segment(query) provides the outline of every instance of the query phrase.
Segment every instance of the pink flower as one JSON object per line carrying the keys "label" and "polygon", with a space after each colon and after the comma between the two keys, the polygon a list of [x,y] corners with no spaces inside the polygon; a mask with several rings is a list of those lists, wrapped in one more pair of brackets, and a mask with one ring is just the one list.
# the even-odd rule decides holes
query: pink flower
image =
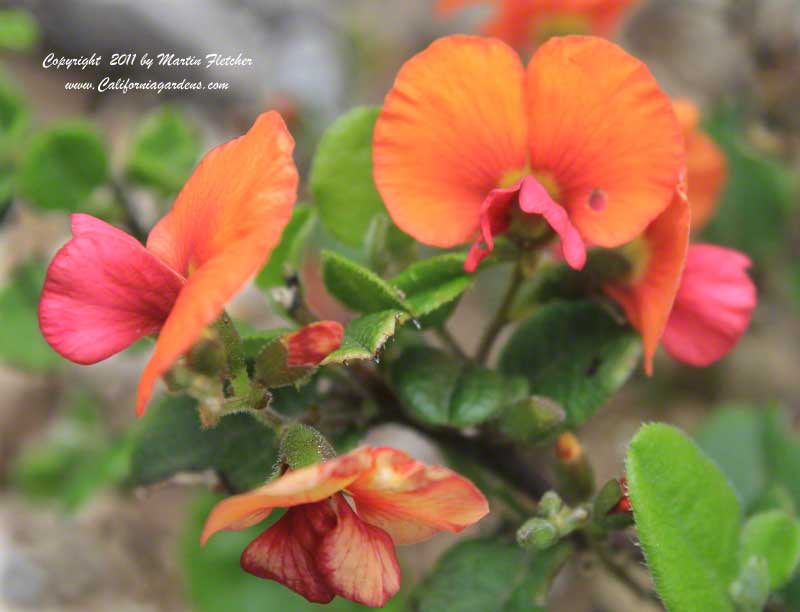
{"label": "pink flower", "polygon": [[[486,499],[472,483],[444,467],[424,465],[397,449],[364,447],[333,459],[291,471],[259,488],[221,501],[209,515],[201,539],[202,544],[221,529],[245,529],[266,519],[274,508],[288,508],[286,514],[248,545],[241,557],[242,568],[256,576],[280,582],[312,602],[327,603],[337,595],[368,606],[382,607],[400,589],[400,571],[394,548],[394,544],[408,544],[422,541],[443,530],[457,532],[481,519],[489,511]],[[352,498],[353,508],[344,495]]]}
{"label": "pink flower", "polygon": [[706,366],[720,359],[734,347],[748,326],[757,301],[755,287],[747,272],[752,263],[747,256],[737,251],[707,244],[696,244],[689,247],[686,264],[680,286],[662,338],[665,350],[675,359],[694,366]]}

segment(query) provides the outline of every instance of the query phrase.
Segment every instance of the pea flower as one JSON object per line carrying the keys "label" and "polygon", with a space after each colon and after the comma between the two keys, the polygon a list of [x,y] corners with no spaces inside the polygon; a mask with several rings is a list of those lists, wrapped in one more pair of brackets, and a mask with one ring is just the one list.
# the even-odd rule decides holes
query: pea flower
{"label": "pea flower", "polygon": [[572,36],[552,39],[537,50],[525,70],[514,50],[499,40],[468,36],[450,36],[438,40],[402,66],[375,125],[373,155],[375,183],[397,227],[424,243],[445,249],[475,240],[464,267],[471,272],[494,247],[494,237],[502,231],[539,245],[558,234],[564,258],[573,269],[584,266],[587,244],[612,248],[632,241],[668,206],[684,166],[683,139],[672,106],[645,65],[612,43],[596,38]]}
{"label": "pea flower", "polygon": [[[518,49],[546,41],[550,36],[568,34],[589,34],[605,37],[610,37],[627,11],[637,0],[487,0],[489,4],[495,9],[495,14],[480,28],[483,34],[499,38]],[[480,3],[487,4],[486,0],[438,0],[436,7],[439,14],[446,14],[467,5]]]}
{"label": "pea flower", "polygon": [[676,115],[682,127],[686,150],[686,165],[688,181],[687,195],[691,209],[692,227],[693,232],[702,228],[712,216],[716,209],[721,191],[727,175],[727,165],[723,153],[713,140],[699,128],[699,109],[690,100],[678,99],[673,102]]}
{"label": "pea flower", "polygon": [[471,482],[443,467],[424,465],[397,449],[364,447],[332,459],[290,471],[255,490],[227,498],[215,506],[207,520],[201,538],[203,544],[214,534],[223,529],[245,529],[266,519],[275,507],[289,508],[280,519],[249,544],[240,557],[243,570],[263,578],[278,581],[313,602],[328,603],[336,595],[370,606],[381,607],[399,590],[401,575],[393,545],[420,542],[443,530],[457,532],[476,522],[488,513],[487,500]]}
{"label": "pea flower", "polygon": [[142,375],[137,392],[136,413],[143,414],[155,383],[198,339],[206,326],[219,316],[225,304],[263,264],[279,240],[296,198],[298,175],[292,159],[293,141],[278,113],[270,112],[261,115],[246,134],[214,149],[205,156],[179,194],[171,211],[151,230],[145,247],[127,234],[89,215],[77,214],[71,217],[73,238],[57,252],[48,269],[39,306],[39,325],[45,339],[63,357],[80,364],[94,364],[120,351],[145,335],[159,333],[155,350]]}
{"label": "pea flower", "polygon": [[631,325],[641,333],[643,342],[646,374],[652,374],[654,353],[662,340],[666,351],[675,359],[694,366],[706,366],[720,359],[734,347],[748,326],[757,301],[755,287],[747,272],[751,262],[743,253],[712,245],[689,245],[689,203],[679,191],[668,210],[647,229],[641,238],[623,248],[631,263],[631,270],[627,277],[606,285],[603,290],[621,305]]}

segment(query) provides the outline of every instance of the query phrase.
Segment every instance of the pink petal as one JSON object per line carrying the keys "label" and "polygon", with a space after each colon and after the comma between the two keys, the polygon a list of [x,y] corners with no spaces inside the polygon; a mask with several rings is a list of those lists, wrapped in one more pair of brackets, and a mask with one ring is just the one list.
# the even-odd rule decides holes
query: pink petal
{"label": "pink petal", "polygon": [[707,366],[721,358],[734,347],[748,326],[757,301],[755,287],[746,270],[752,265],[747,256],[736,251],[712,245],[699,244],[690,246],[683,276],[662,340],[666,351],[675,359],[694,366]]}
{"label": "pink petal", "polygon": [[317,568],[317,549],[320,544],[320,539],[336,527],[337,521],[336,515],[329,499],[312,504],[297,506],[289,509],[283,517],[247,546],[242,554],[240,562],[244,570],[259,577],[279,582],[312,602],[324,603],[331,602],[336,592],[327,584],[325,576]]}
{"label": "pink petal", "polygon": [[480,233],[470,250],[464,267],[467,272],[474,272],[482,260],[492,252],[494,245],[493,236],[505,231],[508,227],[511,207],[520,190],[521,180],[510,187],[493,189],[484,199],[479,209]]}
{"label": "pink petal", "polygon": [[183,279],[147,250],[131,236],[99,220],[86,215],[73,215],[72,220],[74,238],[58,251],[48,269],[39,306],[39,324],[44,337],[54,350],[69,360],[82,364],[96,363],[122,350],[143,336],[158,332],[168,315],[183,285]]}
{"label": "pink petal", "polygon": [[579,233],[570,220],[566,210],[552,199],[546,189],[532,176],[527,176],[508,188],[493,189],[482,202],[479,213],[481,233],[471,248],[464,266],[466,271],[474,272],[480,262],[492,252],[494,245],[493,237],[498,234],[507,230],[509,226],[509,217],[514,201],[518,198],[520,208],[523,212],[542,216],[560,238],[562,253],[569,266],[579,270],[584,266],[586,258],[586,247]]}
{"label": "pink petal", "polygon": [[545,188],[534,177],[527,177],[523,179],[519,197],[520,209],[526,213],[542,215],[551,227],[560,237],[563,256],[569,266],[575,269],[580,269],[584,266],[586,259],[586,248],[578,230],[572,225],[566,210],[552,199]]}
{"label": "pink petal", "polygon": [[386,532],[363,521],[355,514],[342,495],[338,493],[332,499],[338,519],[336,527],[324,536],[318,550],[317,565],[329,584],[337,594],[352,601],[373,607],[383,607],[389,599],[399,591],[401,578],[399,565],[391,538]]}

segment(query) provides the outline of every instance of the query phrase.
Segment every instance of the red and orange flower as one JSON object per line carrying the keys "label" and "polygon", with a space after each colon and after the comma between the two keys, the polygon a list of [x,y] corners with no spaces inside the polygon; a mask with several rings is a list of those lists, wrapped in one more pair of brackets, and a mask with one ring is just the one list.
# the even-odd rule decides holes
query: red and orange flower
{"label": "red and orange flower", "polygon": [[687,186],[677,191],[670,208],[649,226],[642,236],[623,248],[631,264],[629,276],[604,286],[605,292],[622,306],[631,325],[641,333],[644,349],[646,373],[652,374],[654,354],[662,341],[668,354],[677,360],[695,366],[707,366],[723,357],[737,344],[750,322],[757,301],[755,287],[747,272],[750,266],[750,258],[734,250],[703,244],[689,245],[689,233],[701,228],[715,212],[726,175],[725,157],[715,143],[699,129],[699,110],[688,100],[676,100],[673,106],[682,125],[687,155]]}
{"label": "red and orange flower", "polygon": [[79,364],[92,364],[117,353],[145,335],[159,333],[154,352],[140,380],[136,403],[137,414],[143,414],[157,379],[198,340],[205,327],[219,316],[226,302],[259,270],[280,238],[296,197],[298,177],[292,158],[294,142],[277,112],[263,113],[246,134],[214,149],[206,155],[181,191],[171,211],[152,229],[145,247],[129,235],[93,217],[81,214],[72,216],[73,238],[56,254],[48,270],[39,307],[39,325],[47,342],[64,357]]}
{"label": "red and orange flower", "polygon": [[577,269],[583,265],[587,246],[616,247],[633,240],[668,207],[685,164],[681,131],[669,99],[660,89],[646,66],[612,43],[595,38],[573,36],[551,39],[533,55],[526,70],[513,50],[499,40],[467,36],[450,36],[439,40],[407,62],[400,71],[375,125],[373,158],[375,183],[397,226],[424,244],[447,248],[475,240],[466,266],[471,271],[492,249],[495,234],[520,231],[540,242],[558,234],[566,261]]}
{"label": "red and orange flower", "polygon": [[[604,37],[611,37],[627,11],[638,0],[487,0],[495,9],[495,14],[480,28],[483,34],[496,37],[519,49],[525,49],[542,43],[552,36],[570,34],[588,34]],[[438,0],[436,7],[439,14],[446,14],[467,5],[481,3],[481,0]]]}
{"label": "red and orange flower", "polygon": [[481,519],[489,511],[486,499],[471,482],[443,467],[423,465],[397,449],[366,447],[330,460],[293,470],[257,489],[222,500],[209,515],[200,540],[204,543],[214,534],[223,529],[243,529],[261,522],[276,508],[288,508],[286,514],[248,545],[241,557],[242,568],[259,577],[278,581],[313,602],[327,603],[336,595],[370,606],[382,607],[400,588],[400,570],[394,548],[394,544],[410,544],[424,540],[443,530],[457,532]]}

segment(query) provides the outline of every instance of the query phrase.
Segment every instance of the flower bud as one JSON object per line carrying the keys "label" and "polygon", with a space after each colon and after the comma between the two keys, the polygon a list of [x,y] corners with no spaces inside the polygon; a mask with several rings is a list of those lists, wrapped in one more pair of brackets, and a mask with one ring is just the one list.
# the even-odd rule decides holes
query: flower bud
{"label": "flower bud", "polygon": [[548,548],[555,544],[559,538],[558,530],[554,524],[546,519],[536,517],[528,520],[519,528],[516,535],[519,545],[525,548],[532,548],[538,550],[543,550]]}
{"label": "flower bud", "polygon": [[279,452],[279,462],[287,465],[292,469],[296,469],[331,459],[336,455],[334,449],[322,434],[314,428],[302,424],[296,423],[286,427],[282,433]]}

